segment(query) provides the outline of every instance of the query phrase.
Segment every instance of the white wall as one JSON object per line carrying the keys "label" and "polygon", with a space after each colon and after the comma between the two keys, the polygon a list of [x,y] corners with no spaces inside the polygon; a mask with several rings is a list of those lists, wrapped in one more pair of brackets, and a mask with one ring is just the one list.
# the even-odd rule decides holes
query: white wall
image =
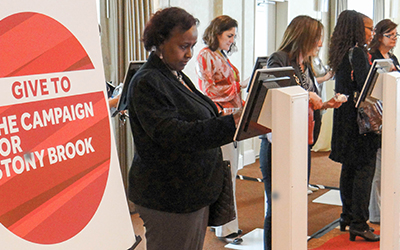
{"label": "white wall", "polygon": [[195,70],[196,58],[199,52],[204,46],[202,39],[203,34],[205,29],[214,16],[214,0],[158,0],[160,8],[171,6],[170,7],[174,6],[179,7],[184,9],[191,14],[200,21],[198,28],[198,38],[197,43],[194,49],[193,56],[185,68],[184,73],[188,75],[191,80],[197,85],[198,79]]}
{"label": "white wall", "polygon": [[[247,78],[250,74],[253,66],[254,58],[253,60],[254,26],[254,10],[255,2],[247,0],[169,0],[170,6],[177,6],[183,8],[200,20],[200,24],[198,28],[199,35],[197,45],[195,46],[193,58],[191,60],[185,68],[184,71],[192,80],[197,85],[198,79],[195,71],[196,59],[199,52],[205,45],[202,40],[202,35],[212,19],[219,15],[228,15],[237,20],[239,25],[237,43],[239,50],[239,52],[233,54],[230,58],[231,62],[238,68],[242,79]],[[243,18],[245,14],[247,18]]]}
{"label": "white wall", "polygon": [[239,69],[242,80],[243,79],[247,78],[251,73],[254,61],[254,19],[255,1],[251,0],[155,0],[156,4],[155,5],[160,7],[175,6],[183,8],[195,17],[199,19],[200,23],[198,30],[199,34],[197,44],[195,47],[193,57],[184,70],[184,71],[192,80],[197,85],[198,79],[195,71],[196,57],[199,52],[205,45],[202,40],[202,35],[212,19],[219,15],[228,15],[237,20],[239,25],[238,30],[238,35],[237,44],[239,49],[239,53],[234,53],[230,58],[231,62]]}
{"label": "white wall", "polygon": [[288,16],[289,20],[291,20],[295,17],[299,15],[307,15],[314,18],[319,18],[317,17],[317,13],[318,12],[314,11],[314,0],[288,0],[289,5],[287,6],[289,7],[288,12]]}
{"label": "white wall", "polygon": [[239,53],[234,53],[230,58],[231,62],[240,70],[241,80],[248,78],[251,74],[254,62],[254,31],[255,19],[254,21],[255,13],[255,1],[243,0],[222,0],[222,14],[228,15],[237,20],[239,25],[238,29],[238,33],[237,44],[239,49]]}
{"label": "white wall", "polygon": [[[323,12],[317,11],[315,9],[315,0],[288,0],[288,4],[287,19],[288,21],[286,25],[287,26],[293,18],[299,15],[307,15],[311,17],[321,21],[324,26],[324,33],[323,46],[321,50],[319,55],[325,64],[327,63],[327,59],[329,40],[329,26],[330,24],[328,14]],[[277,38],[279,42],[281,41],[280,38]],[[282,27],[283,31],[286,27]]]}
{"label": "white wall", "polygon": [[[390,18],[396,23],[400,25],[400,5],[398,2],[398,0],[391,0],[393,1],[388,0],[387,1],[385,4],[391,7],[385,14],[386,14],[388,18]],[[394,50],[394,54],[399,58],[400,58],[400,48],[399,39],[398,38],[397,45]],[[398,32],[400,32],[400,26],[397,27]]]}
{"label": "white wall", "polygon": [[[199,34],[197,45],[195,46],[194,55],[192,59],[185,68],[184,72],[191,78],[193,82],[197,84],[197,76],[195,72],[195,63],[198,52],[205,46],[202,40],[202,36],[205,29],[213,18],[219,15],[225,14],[230,16],[238,21],[239,25],[237,44],[239,49],[239,53],[234,53],[230,58],[233,64],[239,69],[242,80],[248,78],[251,73],[255,59],[254,46],[254,40],[255,12],[256,0],[155,0],[155,6],[163,7],[172,6],[177,6],[183,8],[200,20],[200,24],[198,28]],[[308,15],[315,18],[321,19],[321,13],[314,11],[314,0],[287,0],[285,3],[277,2],[277,17],[279,25],[276,32],[277,38],[277,46],[279,45],[284,31],[289,22],[295,17],[299,15]]]}

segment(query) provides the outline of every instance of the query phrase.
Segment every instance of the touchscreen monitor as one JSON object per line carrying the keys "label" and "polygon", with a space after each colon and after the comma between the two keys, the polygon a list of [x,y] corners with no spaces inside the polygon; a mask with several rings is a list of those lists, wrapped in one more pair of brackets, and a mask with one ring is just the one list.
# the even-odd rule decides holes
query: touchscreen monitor
{"label": "touchscreen monitor", "polygon": [[291,67],[282,67],[278,68],[260,69],[256,70],[251,82],[248,96],[240,119],[238,125],[235,135],[234,140],[238,141],[264,134],[270,132],[270,129],[261,125],[257,122],[269,89],[291,86],[296,82],[292,80],[294,73],[294,69]]}
{"label": "touchscreen monitor", "polygon": [[247,87],[247,92],[249,92],[251,84],[251,80],[252,80],[257,69],[262,69],[267,66],[267,62],[269,57],[267,56],[260,56],[262,57],[257,57],[257,59],[253,68],[252,75],[251,73],[249,84]]}
{"label": "touchscreen monitor", "polygon": [[365,100],[368,96],[370,96],[374,88],[376,82],[380,73],[382,73],[389,72],[392,67],[393,63],[391,59],[377,59],[375,60],[374,60],[362,89],[362,90],[358,98],[355,106],[358,108],[361,102]]}
{"label": "touchscreen monitor", "polygon": [[128,100],[127,98],[129,86],[131,80],[134,75],[140,68],[145,62],[146,61],[131,61],[129,64],[127,69],[125,75],[123,83],[123,87],[122,91],[117,107],[115,111],[112,115],[113,117],[121,111],[127,110]]}

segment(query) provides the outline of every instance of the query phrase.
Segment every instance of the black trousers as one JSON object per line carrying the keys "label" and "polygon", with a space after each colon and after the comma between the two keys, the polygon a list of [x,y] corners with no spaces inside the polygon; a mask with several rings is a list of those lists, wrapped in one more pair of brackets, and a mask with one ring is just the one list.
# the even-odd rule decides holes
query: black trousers
{"label": "black trousers", "polygon": [[369,159],[364,159],[364,163],[356,164],[342,164],[340,180],[340,189],[342,204],[342,212],[341,217],[346,221],[350,221],[350,229],[361,230],[366,230],[369,228],[367,221],[369,218],[369,210],[368,210],[370,198],[372,182],[374,176],[376,160],[376,154]]}

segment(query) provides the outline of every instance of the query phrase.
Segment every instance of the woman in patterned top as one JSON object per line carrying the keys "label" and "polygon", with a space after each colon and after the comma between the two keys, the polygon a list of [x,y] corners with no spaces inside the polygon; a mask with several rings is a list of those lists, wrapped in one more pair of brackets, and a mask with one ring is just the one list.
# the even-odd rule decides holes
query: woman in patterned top
{"label": "woman in patterned top", "polygon": [[[217,17],[211,21],[210,25],[207,27],[203,36],[203,40],[207,46],[200,51],[197,60],[196,72],[199,78],[199,86],[202,91],[206,95],[218,106],[219,112],[223,115],[228,115],[233,112],[242,109],[244,103],[241,97],[241,89],[239,73],[238,69],[228,59],[227,55],[237,50],[235,43],[236,33],[238,25],[237,21],[226,15],[222,15]],[[235,182],[238,169],[238,151],[236,143],[231,143],[222,147],[223,155],[225,160],[230,160],[231,166],[233,186],[235,191]],[[216,237],[223,237],[226,239],[237,237],[241,232],[238,227],[238,220],[236,219],[226,224],[215,228]],[[235,209],[236,207],[236,199],[235,201]]]}

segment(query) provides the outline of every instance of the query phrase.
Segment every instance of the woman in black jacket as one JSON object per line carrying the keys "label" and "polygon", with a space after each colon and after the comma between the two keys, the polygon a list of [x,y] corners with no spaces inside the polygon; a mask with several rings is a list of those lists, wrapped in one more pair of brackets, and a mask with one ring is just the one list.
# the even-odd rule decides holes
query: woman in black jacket
{"label": "woman in black jacket", "polygon": [[[359,133],[357,121],[357,110],[355,107],[354,94],[361,91],[370,67],[369,55],[365,46],[372,38],[373,25],[372,20],[355,11],[346,10],[341,13],[339,17],[331,39],[329,54],[329,64],[336,76],[335,87],[335,91],[342,93],[349,96],[349,100],[339,108],[334,110],[333,121],[333,127],[330,158],[335,161],[342,163],[342,167],[340,179],[340,186],[342,205],[342,212],[340,220],[340,227],[343,232],[349,224],[350,228],[350,240],[354,241],[356,236],[362,237],[368,241],[379,241],[379,235],[375,235],[369,227],[367,223],[368,217],[368,207],[371,189],[371,185],[375,167],[376,152],[379,146],[379,136],[373,133],[363,135]],[[352,50],[352,55],[349,59],[349,51]]]}
{"label": "woman in black jacket", "polygon": [[196,250],[202,249],[208,220],[209,205],[216,201],[221,191],[223,178],[221,145],[232,142],[235,129],[235,119],[239,114],[219,116],[217,108],[211,100],[198,91],[190,80],[182,71],[192,56],[193,47],[197,41],[197,20],[181,8],[172,7],[158,11],[151,19],[144,30],[143,39],[146,50],[152,51],[147,61],[135,75],[131,82],[128,93],[128,103],[129,117],[134,140],[135,152],[129,175],[129,198],[134,202],[146,229],[147,249]]}
{"label": "woman in black jacket", "polygon": [[393,50],[396,45],[399,34],[397,32],[397,24],[393,22],[389,19],[384,19],[378,23],[375,27],[375,34],[369,46],[371,57],[372,55],[371,61],[374,61],[376,59],[391,59],[393,62],[393,70],[400,70],[398,58],[393,54]]}
{"label": "woman in black jacket", "polygon": [[[283,40],[278,51],[271,55],[267,63],[268,68],[293,66],[294,70],[294,74],[292,79],[294,85],[299,85],[306,90],[309,94],[310,105],[314,110],[309,110],[310,114],[314,119],[315,125],[309,136],[312,140],[309,139],[308,152],[308,176],[309,176],[311,164],[311,149],[319,134],[321,123],[321,116],[320,109],[335,108],[339,107],[342,103],[333,98],[328,101],[323,103],[319,95],[319,88],[311,66],[311,59],[318,55],[319,50],[322,45],[322,39],[323,25],[317,20],[308,16],[301,15],[294,18],[286,29],[284,35]],[[271,144],[268,140],[267,136],[261,136],[260,161],[260,168],[262,173],[267,199],[267,213],[265,217],[264,228],[264,249],[267,250],[271,249],[271,207],[272,203],[271,190]]]}

